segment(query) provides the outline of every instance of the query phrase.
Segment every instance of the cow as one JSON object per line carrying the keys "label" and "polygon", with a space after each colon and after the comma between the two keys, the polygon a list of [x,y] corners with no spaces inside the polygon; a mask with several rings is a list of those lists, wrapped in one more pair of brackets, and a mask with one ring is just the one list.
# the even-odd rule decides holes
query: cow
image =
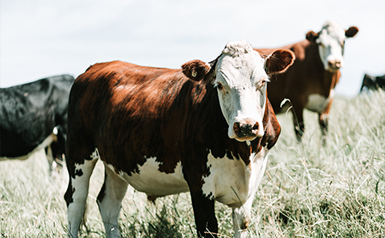
{"label": "cow", "polygon": [[385,75],[381,76],[373,76],[366,74],[365,73],[360,91],[361,94],[364,90],[364,89],[369,90],[376,90],[380,89],[385,90]]}
{"label": "cow", "polygon": [[41,79],[36,81],[6,88],[0,88],[0,160],[15,159],[23,160],[28,158],[30,155],[39,150],[45,148],[51,171],[54,158],[60,162],[65,151],[68,100],[70,89],[75,79],[72,75],[59,75]]}
{"label": "cow", "polygon": [[[285,112],[288,107],[281,107],[281,102],[286,98],[291,101],[294,128],[297,140],[300,141],[305,130],[303,115],[303,111],[305,108],[311,111],[318,113],[319,123],[323,137],[327,134],[328,128],[328,118],[334,95],[334,89],[338,82],[341,75],[340,68],[344,66],[344,56],[345,39],[353,37],[357,34],[358,28],[353,26],[346,30],[342,28],[339,24],[333,21],[328,21],[323,26],[321,30],[317,33],[310,31],[306,34],[306,39],[299,42],[281,47],[278,49],[287,49],[293,51],[296,58],[294,64],[283,74],[275,75],[271,80],[268,90],[269,98],[275,112],[280,113]],[[262,54],[269,54],[277,49],[254,49]]]}
{"label": "cow", "polygon": [[84,213],[90,178],[96,162],[100,159],[104,162],[105,172],[104,183],[98,196],[97,201],[104,225],[107,237],[119,237],[118,220],[122,200],[129,184],[139,191],[146,193],[149,200],[154,202],[157,197],[190,191],[198,237],[217,237],[218,226],[214,210],[214,202],[217,201],[232,207],[235,237],[246,237],[246,229],[249,225],[252,201],[265,169],[268,151],[274,146],[280,133],[280,127],[266,95],[267,83],[271,75],[284,72],[293,62],[294,54],[287,50],[277,50],[264,59],[245,41],[227,43],[219,57],[207,64],[199,60],[192,60],[182,65],[180,69],[145,67],[119,61],[100,63],[91,66],[77,78],[70,93],[68,117],[68,137],[66,151],[66,160],[69,176],[68,188],[64,196],[67,204],[68,225],[69,237],[77,237]]}

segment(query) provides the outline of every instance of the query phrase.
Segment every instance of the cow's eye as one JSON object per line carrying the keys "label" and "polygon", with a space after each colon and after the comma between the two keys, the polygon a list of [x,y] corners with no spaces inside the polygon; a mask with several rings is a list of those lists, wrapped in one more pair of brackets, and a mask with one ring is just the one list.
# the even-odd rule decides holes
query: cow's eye
{"label": "cow's eye", "polygon": [[223,90],[223,85],[221,83],[217,83],[217,87],[219,90]]}
{"label": "cow's eye", "polygon": [[257,90],[261,89],[268,81],[269,83],[269,80],[268,79],[264,79],[262,80],[258,83]]}

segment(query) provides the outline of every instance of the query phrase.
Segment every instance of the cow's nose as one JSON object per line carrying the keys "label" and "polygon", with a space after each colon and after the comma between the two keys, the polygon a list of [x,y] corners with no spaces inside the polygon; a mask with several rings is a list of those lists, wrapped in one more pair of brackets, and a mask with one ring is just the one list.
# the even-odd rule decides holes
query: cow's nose
{"label": "cow's nose", "polygon": [[341,68],[342,65],[340,60],[335,60],[333,61],[329,61],[328,63],[330,68],[334,69],[338,69]]}
{"label": "cow's nose", "polygon": [[260,127],[258,122],[251,122],[253,123],[246,121],[243,121],[239,122],[235,122],[233,126],[233,129],[238,139],[239,138],[251,137],[255,138],[257,135]]}

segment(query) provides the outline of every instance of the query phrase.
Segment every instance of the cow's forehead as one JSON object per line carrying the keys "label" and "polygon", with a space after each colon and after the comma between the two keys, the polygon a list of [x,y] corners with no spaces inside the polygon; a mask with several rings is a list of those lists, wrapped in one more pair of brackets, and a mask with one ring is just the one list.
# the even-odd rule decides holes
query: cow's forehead
{"label": "cow's forehead", "polygon": [[326,42],[331,40],[335,40],[342,44],[345,39],[346,39],[344,27],[343,29],[338,23],[334,22],[330,21],[332,22],[327,22],[320,31],[318,41],[322,42]]}
{"label": "cow's forehead", "polygon": [[226,46],[218,60],[217,65],[217,78],[225,80],[230,86],[235,86],[239,84],[250,84],[268,77],[264,69],[264,59],[256,52],[252,48],[248,43],[244,42],[240,42],[236,45],[229,45],[230,43]]}

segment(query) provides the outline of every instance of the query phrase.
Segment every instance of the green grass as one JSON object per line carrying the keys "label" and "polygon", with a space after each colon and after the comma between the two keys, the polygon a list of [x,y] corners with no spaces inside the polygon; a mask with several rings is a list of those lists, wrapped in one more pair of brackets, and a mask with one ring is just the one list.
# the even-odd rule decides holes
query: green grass
{"label": "green grass", "polygon": [[[331,112],[329,134],[326,138],[327,144],[323,147],[316,113],[305,112],[306,131],[302,143],[296,143],[290,113],[277,116],[283,129],[277,145],[270,151],[269,163],[253,205],[253,215],[249,230],[249,237],[382,237],[385,231],[385,93],[381,91],[369,95],[362,95],[350,99],[339,97],[335,99]],[[66,237],[67,226],[66,207],[63,197],[68,181],[66,170],[50,178],[47,173],[48,167],[42,151],[25,161],[10,161],[0,162],[0,237]],[[195,231],[194,218],[189,195],[181,194],[158,199],[156,205],[148,203],[145,195],[130,188],[123,202],[120,223],[123,237],[194,237]],[[103,237],[104,230],[95,200],[102,182],[103,172],[102,164],[98,163],[96,173],[92,176],[89,200],[87,226],[82,228],[82,237]],[[216,208],[220,237],[233,237],[231,209],[216,203]]]}

